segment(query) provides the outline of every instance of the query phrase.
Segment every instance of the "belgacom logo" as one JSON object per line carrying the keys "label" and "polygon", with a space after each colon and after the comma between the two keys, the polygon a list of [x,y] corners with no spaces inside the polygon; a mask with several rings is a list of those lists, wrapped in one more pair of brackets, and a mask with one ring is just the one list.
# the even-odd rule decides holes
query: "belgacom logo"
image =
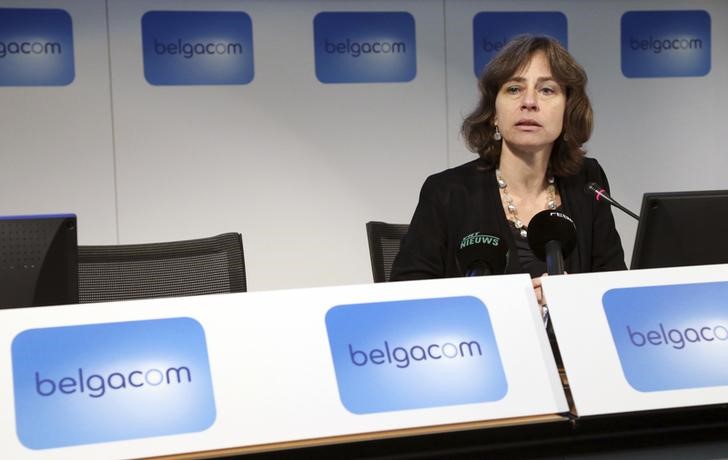
{"label": "belgacom logo", "polygon": [[22,444],[31,449],[41,449],[201,431],[210,427],[215,421],[216,411],[204,331],[196,320],[188,317],[127,322],[69,326],[26,330],[16,336],[12,344],[13,379],[17,433]]}

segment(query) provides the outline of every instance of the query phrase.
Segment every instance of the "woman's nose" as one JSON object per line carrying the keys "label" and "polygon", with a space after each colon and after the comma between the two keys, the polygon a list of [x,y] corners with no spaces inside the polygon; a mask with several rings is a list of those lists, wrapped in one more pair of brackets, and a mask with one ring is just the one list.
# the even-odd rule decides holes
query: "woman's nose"
{"label": "woman's nose", "polygon": [[531,110],[538,110],[538,106],[536,96],[536,89],[531,89],[525,91],[523,95],[522,104],[522,109]]}

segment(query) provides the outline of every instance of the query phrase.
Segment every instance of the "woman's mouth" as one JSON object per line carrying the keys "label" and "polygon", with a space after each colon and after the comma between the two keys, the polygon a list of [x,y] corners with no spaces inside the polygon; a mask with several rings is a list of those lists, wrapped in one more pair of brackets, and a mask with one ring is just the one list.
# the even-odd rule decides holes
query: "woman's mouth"
{"label": "woman's mouth", "polygon": [[536,121],[532,119],[524,119],[518,121],[515,126],[519,129],[525,131],[533,131],[542,127],[542,125]]}

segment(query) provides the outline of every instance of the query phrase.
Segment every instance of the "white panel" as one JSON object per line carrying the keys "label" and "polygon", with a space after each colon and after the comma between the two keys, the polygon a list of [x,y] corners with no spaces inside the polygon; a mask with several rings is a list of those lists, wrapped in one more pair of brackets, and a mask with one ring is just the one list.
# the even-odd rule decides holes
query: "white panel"
{"label": "white panel", "polygon": [[[603,296],[609,289],[649,286],[681,285],[695,283],[707,283],[728,280],[728,265],[684,267],[557,276],[543,278],[544,295],[547,299],[556,337],[578,416],[583,416],[717,404],[728,402],[728,387],[718,384],[686,385],[675,389],[640,391],[631,385],[626,377],[605,310]],[[667,387],[674,382],[655,381],[655,386]],[[710,306],[715,312],[724,309],[722,304]],[[649,369],[653,363],[643,360],[644,366]],[[654,367],[666,366],[663,361]],[[649,315],[640,310],[640,314]]]}
{"label": "white panel", "polygon": [[[311,289],[161,299],[0,311],[0,344],[8,350],[15,336],[28,329],[180,317],[194,318],[202,325],[206,339],[216,409],[216,421],[205,431],[32,451],[22,446],[17,438],[15,426],[11,353],[0,354],[0,401],[5,409],[0,416],[0,443],[10,458],[92,458],[105,457],[132,458],[265,444],[398,429],[542,415],[558,419],[555,414],[569,410],[528,275],[506,275],[484,279],[466,278]],[[437,298],[471,295],[486,304],[507,382],[507,393],[501,399],[482,402],[356,414],[348,411],[341,402],[326,328],[325,315],[334,305]],[[130,405],[124,407],[136,412],[146,408],[136,406],[139,400],[127,393],[116,393],[117,398],[126,395]],[[94,362],[104,356],[102,345],[99,354],[90,353],[85,362]],[[128,357],[135,365],[146,360],[144,355],[133,354]],[[443,362],[430,360],[417,364],[437,368]],[[424,333],[423,340],[439,337],[436,327],[431,334]],[[440,376],[446,389],[449,374]],[[77,423],[84,419],[83,411],[78,411]],[[403,369],[391,368],[392,376]],[[67,363],[52,362],[65,369]],[[87,405],[89,401],[79,401],[76,406]],[[466,365],[460,372],[468,373]]]}
{"label": "white panel", "polygon": [[79,232],[79,244],[112,243],[116,241],[116,221],[114,188],[112,124],[109,92],[107,35],[105,2],[101,0],[33,1],[14,1],[2,0],[0,7],[31,8],[58,8],[66,10],[72,18],[75,62],[75,80],[68,86],[46,87],[0,87],[0,215],[71,212],[78,214]]}
{"label": "white panel", "polygon": [[[146,1],[114,2],[110,10],[111,48],[117,142],[120,231],[121,243],[180,239],[237,230],[243,235],[250,290],[370,282],[371,275],[364,223],[370,219],[408,223],[424,176],[445,166],[444,96],[442,9],[441,2],[262,2],[226,1],[184,2]],[[255,50],[255,78],[248,86],[154,87],[144,81],[141,54],[140,17],[150,9],[241,10],[251,15]],[[418,54],[417,76],[411,83],[323,85],[315,78],[313,56],[313,17],[320,11],[331,10],[408,11],[415,17]]]}

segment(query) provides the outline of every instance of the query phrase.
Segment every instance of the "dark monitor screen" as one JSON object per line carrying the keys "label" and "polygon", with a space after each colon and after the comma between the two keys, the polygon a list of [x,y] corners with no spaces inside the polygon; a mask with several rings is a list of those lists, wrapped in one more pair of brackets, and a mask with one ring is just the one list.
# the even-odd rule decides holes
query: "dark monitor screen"
{"label": "dark monitor screen", "polygon": [[76,216],[71,214],[58,215],[14,216],[0,217],[0,308],[9,308],[78,303],[78,278]]}
{"label": "dark monitor screen", "polygon": [[719,191],[703,191],[652,193],[646,193],[643,197],[639,223],[631,263],[631,269],[728,263],[728,189]]}

